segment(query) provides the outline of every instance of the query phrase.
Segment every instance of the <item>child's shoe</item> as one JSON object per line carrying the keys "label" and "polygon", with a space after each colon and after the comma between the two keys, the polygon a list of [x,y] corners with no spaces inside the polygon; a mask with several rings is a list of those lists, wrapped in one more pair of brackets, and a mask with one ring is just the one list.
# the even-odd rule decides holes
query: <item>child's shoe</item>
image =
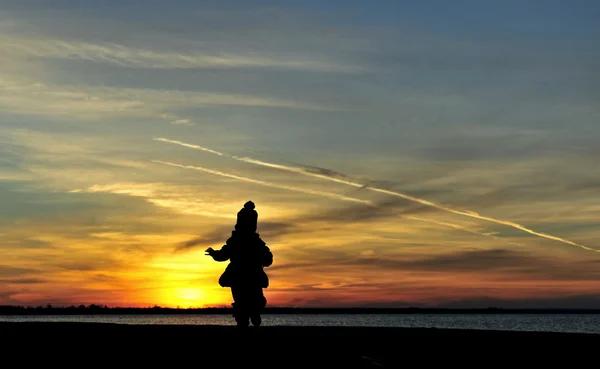
{"label": "child's shoe", "polygon": [[262,320],[260,315],[254,315],[251,317],[251,321],[253,325],[253,326],[257,327],[261,325]]}

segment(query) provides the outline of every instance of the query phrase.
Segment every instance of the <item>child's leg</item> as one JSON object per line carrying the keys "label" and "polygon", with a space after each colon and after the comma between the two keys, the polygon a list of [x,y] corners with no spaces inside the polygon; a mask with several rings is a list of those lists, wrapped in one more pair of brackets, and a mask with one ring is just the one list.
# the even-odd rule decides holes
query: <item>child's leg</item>
{"label": "child's leg", "polygon": [[253,289],[252,294],[252,311],[251,318],[253,325],[257,326],[261,324],[262,320],[261,318],[261,314],[266,305],[266,299],[263,294],[263,289],[259,287]]}
{"label": "child's leg", "polygon": [[261,310],[265,308],[267,304],[267,300],[265,296],[264,295],[263,290],[261,287],[260,295],[261,297],[260,302]]}
{"label": "child's leg", "polygon": [[238,326],[246,326],[249,324],[248,319],[249,321],[249,316],[247,312],[245,293],[244,289],[239,287],[232,287],[231,289],[234,302],[232,303],[234,314],[233,314]]}

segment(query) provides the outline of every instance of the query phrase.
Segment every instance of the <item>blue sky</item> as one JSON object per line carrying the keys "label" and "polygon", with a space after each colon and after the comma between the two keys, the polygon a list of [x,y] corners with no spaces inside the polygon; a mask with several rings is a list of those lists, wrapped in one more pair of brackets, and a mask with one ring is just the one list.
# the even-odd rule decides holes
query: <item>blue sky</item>
{"label": "blue sky", "polygon": [[[493,298],[530,302],[534,299],[596,304],[599,254],[584,248],[600,249],[598,226],[600,175],[597,169],[599,127],[600,5],[593,1],[375,1],[252,1],[107,1],[0,1],[0,197],[5,205],[0,211],[0,244],[7,258],[0,265],[0,303],[95,302],[118,304],[216,304],[227,300],[227,294],[214,283],[221,267],[203,258],[203,246],[217,246],[233,227],[232,218],[246,200],[254,199],[264,225],[263,234],[280,257],[273,273],[272,300],[282,304],[435,304]],[[288,170],[292,167],[336,177],[335,171],[362,183],[483,215],[459,214],[387,193],[366,190]],[[320,276],[309,282],[296,279],[302,273]],[[191,240],[194,247],[173,253]]]}

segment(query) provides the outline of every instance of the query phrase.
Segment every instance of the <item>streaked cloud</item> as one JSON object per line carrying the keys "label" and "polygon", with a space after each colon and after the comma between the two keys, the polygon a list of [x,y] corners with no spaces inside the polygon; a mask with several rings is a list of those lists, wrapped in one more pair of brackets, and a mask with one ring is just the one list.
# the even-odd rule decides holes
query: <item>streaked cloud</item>
{"label": "streaked cloud", "polygon": [[39,39],[1,36],[0,45],[4,52],[23,58],[58,59],[69,59],[113,64],[120,67],[137,68],[166,69],[226,68],[273,68],[307,70],[340,73],[361,73],[361,68],[357,66],[346,65],[332,61],[307,58],[300,54],[292,56],[243,55],[204,52],[200,49],[192,52],[165,52],[135,48],[113,43],[106,43],[102,44],[70,41],[55,39]]}
{"label": "streaked cloud", "polygon": [[[46,115],[62,117],[66,119],[98,119],[102,117],[166,117],[171,123],[184,121],[189,118],[170,119],[171,115],[165,115],[164,111],[172,110],[195,106],[219,106],[264,107],[318,110],[338,110],[338,108],[324,105],[251,96],[178,91],[165,91],[148,89],[77,86],[53,85],[23,78],[14,78],[0,75],[0,89],[6,92],[0,96],[0,108],[9,113]],[[30,103],[35,100],[35,104]]]}
{"label": "streaked cloud", "polygon": [[402,256],[398,255],[382,257],[378,257],[375,253],[357,255],[341,252],[331,252],[323,253],[322,259],[318,258],[314,263],[281,265],[273,268],[273,270],[298,269],[315,269],[325,264],[340,267],[356,265],[362,265],[369,268],[437,273],[449,272],[456,273],[481,273],[489,275],[500,280],[504,279],[521,278],[525,275],[529,278],[545,280],[550,279],[554,280],[593,281],[599,277],[597,271],[598,261],[585,260],[577,262],[578,268],[572,269],[562,267],[560,260],[551,258],[538,257],[534,254],[529,252],[506,249],[481,249],[456,252],[449,252],[432,255]]}
{"label": "streaked cloud", "polygon": [[[116,183],[107,185],[93,185],[87,188],[70,190],[73,193],[79,193],[83,192],[90,193],[108,193],[124,195],[143,198],[148,202],[157,206],[179,212],[183,214],[198,215],[231,219],[235,219],[235,214],[231,214],[222,212],[210,202],[205,202],[193,198],[193,193],[186,196],[181,193],[185,188],[171,186],[160,183]],[[214,209],[212,212],[206,209]]]}

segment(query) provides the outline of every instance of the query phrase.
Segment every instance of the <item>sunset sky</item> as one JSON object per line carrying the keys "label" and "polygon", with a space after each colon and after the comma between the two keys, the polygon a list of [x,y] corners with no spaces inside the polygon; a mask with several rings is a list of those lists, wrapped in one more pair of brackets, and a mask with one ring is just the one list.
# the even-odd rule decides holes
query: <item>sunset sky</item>
{"label": "sunset sky", "polygon": [[216,283],[226,264],[213,261],[203,250],[221,247],[233,229],[236,214],[247,200],[255,201],[259,217],[259,232],[274,254],[274,265],[266,269],[272,284],[265,292],[270,306],[421,306],[600,307],[600,2],[591,0],[405,1],[232,1],[0,0],[0,305],[80,305],[196,307],[231,304],[231,292]]}

